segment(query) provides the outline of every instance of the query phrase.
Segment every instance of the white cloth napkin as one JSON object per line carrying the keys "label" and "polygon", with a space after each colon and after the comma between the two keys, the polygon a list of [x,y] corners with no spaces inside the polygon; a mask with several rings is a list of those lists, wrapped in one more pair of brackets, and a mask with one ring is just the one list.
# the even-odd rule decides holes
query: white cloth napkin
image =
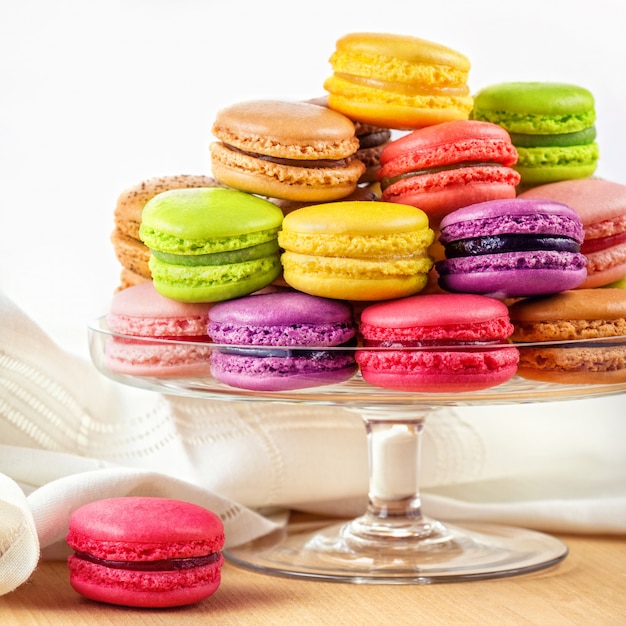
{"label": "white cloth napkin", "polygon": [[[340,407],[219,401],[162,395],[121,385],[103,376],[92,364],[62,350],[12,302],[0,292],[0,594],[11,591],[27,580],[40,559],[67,554],[64,540],[71,511],[88,501],[120,495],[159,495],[195,501],[218,513],[225,522],[227,545],[232,546],[265,534],[285,520],[272,514],[291,508],[337,516],[356,516],[366,509],[368,483],[365,429],[358,415]],[[626,425],[623,394],[599,399],[511,406],[467,407],[440,410],[426,425],[420,479],[425,514],[444,520],[478,520],[504,523],[551,531],[618,534],[626,532]]]}

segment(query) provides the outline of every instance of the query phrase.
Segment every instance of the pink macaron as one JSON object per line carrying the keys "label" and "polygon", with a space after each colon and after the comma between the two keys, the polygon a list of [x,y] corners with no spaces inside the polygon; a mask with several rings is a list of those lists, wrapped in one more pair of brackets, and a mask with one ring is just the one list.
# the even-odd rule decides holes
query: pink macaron
{"label": "pink macaron", "polygon": [[581,219],[584,230],[584,240],[580,250],[587,258],[587,276],[579,288],[592,288],[605,286],[626,277],[626,185],[611,181],[589,178],[555,182],[533,188],[519,195],[523,198],[543,198],[567,204],[577,212]]}
{"label": "pink macaron", "polygon": [[364,339],[364,347],[375,348],[370,350],[358,350],[356,356],[363,378],[372,385],[395,390],[422,392],[463,392],[488,388],[505,382],[515,375],[519,356],[518,348],[506,344],[513,330],[506,305],[500,301],[486,296],[467,294],[424,294],[397,300],[374,304],[364,309],[361,315],[360,329]]}
{"label": "pink macaron", "polygon": [[212,303],[186,303],[174,301],[158,293],[150,281],[122,290],[114,295],[107,318],[107,323],[110,330],[120,336],[112,336],[105,349],[105,365],[111,370],[118,373],[143,376],[168,377],[206,375],[210,373],[209,357],[211,351],[208,345],[208,314]]}
{"label": "pink macaron", "polygon": [[513,198],[521,176],[511,167],[517,160],[517,152],[507,132],[498,125],[475,120],[456,120],[416,130],[389,143],[381,152],[378,176],[381,185],[383,201],[401,203],[417,207],[427,213],[431,227],[437,228],[444,215],[454,210],[470,204],[501,198]]}
{"label": "pink macaron", "polygon": [[155,608],[180,606],[195,603],[214,594],[221,582],[221,569],[224,559],[221,551],[225,541],[223,524],[218,516],[199,505],[168,498],[130,496],[95,501],[79,508],[71,514],[67,543],[75,551],[68,559],[70,583],[77,592],[87,598],[106,603],[126,606]]}

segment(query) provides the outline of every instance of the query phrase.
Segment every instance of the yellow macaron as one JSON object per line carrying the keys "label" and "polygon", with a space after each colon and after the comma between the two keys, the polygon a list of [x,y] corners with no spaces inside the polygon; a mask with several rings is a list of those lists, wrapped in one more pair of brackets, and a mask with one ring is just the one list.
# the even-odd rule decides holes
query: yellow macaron
{"label": "yellow macaron", "polygon": [[281,258],[284,281],[293,288],[314,295],[340,299],[366,301],[386,300],[415,294],[424,288],[433,262],[427,251],[434,239],[434,231],[429,227],[427,215],[418,208],[396,203],[357,201],[346,201],[307,206],[289,213],[284,219],[278,236],[279,244],[284,251]]}
{"label": "yellow macaron", "polygon": [[329,93],[328,106],[356,121],[394,129],[412,129],[458,119],[468,119],[473,103],[467,81],[471,64],[466,56],[443,45],[411,36],[380,33],[350,33],[337,40],[335,51],[329,59],[334,73],[325,80],[324,87]]}

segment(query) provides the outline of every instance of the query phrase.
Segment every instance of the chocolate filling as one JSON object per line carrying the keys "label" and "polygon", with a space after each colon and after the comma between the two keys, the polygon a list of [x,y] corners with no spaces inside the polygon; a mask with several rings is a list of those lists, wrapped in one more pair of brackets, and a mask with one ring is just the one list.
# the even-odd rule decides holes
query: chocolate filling
{"label": "chocolate filling", "polygon": [[437,174],[437,173],[469,167],[486,167],[497,166],[501,167],[503,163],[491,162],[460,162],[446,165],[403,173],[396,176],[382,178],[380,182],[382,191],[388,187],[401,180],[417,176]]}
{"label": "chocolate filling", "polygon": [[356,136],[359,141],[359,149],[367,149],[379,146],[389,141],[392,132],[388,130],[383,130]]}
{"label": "chocolate filling", "polygon": [[571,252],[576,253],[580,251],[580,246],[576,241],[570,238],[561,236],[542,235],[505,234],[464,239],[448,243],[445,247],[445,254],[448,259],[469,256],[476,256],[488,254],[524,251],[538,251],[542,250]]}
{"label": "chocolate filling", "polygon": [[335,160],[327,159],[315,159],[311,160],[289,159],[274,157],[267,155],[245,151],[224,143],[226,148],[238,153],[262,160],[281,165],[309,168],[345,168],[353,158],[348,158]]}
{"label": "chocolate filling", "polygon": [[102,559],[83,552],[75,552],[75,556],[80,559],[99,565],[115,569],[151,572],[188,570],[218,562],[221,553],[217,552],[204,556],[166,559],[151,561],[121,561]]}

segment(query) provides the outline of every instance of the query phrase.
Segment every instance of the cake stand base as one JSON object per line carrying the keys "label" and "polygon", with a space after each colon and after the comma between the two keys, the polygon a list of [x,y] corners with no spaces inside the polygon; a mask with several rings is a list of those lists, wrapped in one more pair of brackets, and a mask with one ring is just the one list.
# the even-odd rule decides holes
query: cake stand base
{"label": "cake stand base", "polygon": [[357,520],[327,525],[328,521],[297,523],[251,542],[226,550],[223,555],[233,564],[260,573],[286,577],[352,583],[381,584],[426,584],[509,577],[537,571],[556,565],[566,557],[569,549],[560,540],[539,532],[506,526],[464,523],[460,526],[432,522],[431,532],[424,538],[403,540],[395,537],[371,542],[353,534],[353,526]]}

